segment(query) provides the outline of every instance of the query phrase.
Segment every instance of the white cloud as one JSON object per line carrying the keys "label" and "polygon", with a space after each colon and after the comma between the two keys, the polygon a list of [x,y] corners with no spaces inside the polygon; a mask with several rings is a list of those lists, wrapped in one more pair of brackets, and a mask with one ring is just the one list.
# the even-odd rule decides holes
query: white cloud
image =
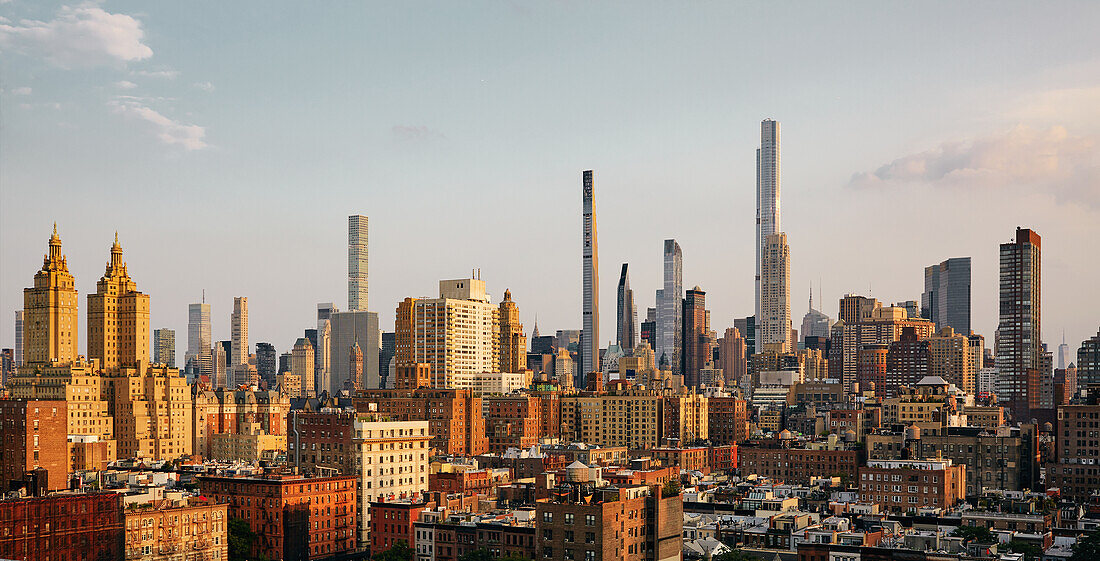
{"label": "white cloud", "polygon": [[180,75],[179,71],[175,70],[139,70],[131,72],[132,75],[166,79],[174,79]]}
{"label": "white cloud", "polygon": [[115,82],[115,86],[118,88],[127,90],[136,88],[138,84],[125,80]]}
{"label": "white cloud", "polygon": [[33,92],[31,87],[18,87],[12,89],[11,92],[14,95],[29,95]]}
{"label": "white cloud", "polygon": [[214,91],[215,87],[211,82],[206,81],[204,82],[199,82],[192,84],[196,88],[202,90],[206,92],[210,92]]}
{"label": "white cloud", "polygon": [[184,124],[169,118],[142,103],[131,98],[118,98],[110,103],[115,111],[128,117],[138,119],[151,125],[157,136],[164,144],[179,145],[189,151],[202,149],[208,146],[204,140],[205,134],[205,128],[198,125]]}
{"label": "white cloud", "polygon": [[1006,132],[966,141],[946,142],[931,150],[901,157],[872,171],[854,174],[850,184],[857,187],[882,187],[921,184],[942,188],[966,189],[977,188],[1026,188],[1050,194],[1060,201],[1100,208],[1100,160],[1097,155],[1097,137],[1090,135],[1071,135],[1062,125],[1043,130],[1020,125]]}
{"label": "white cloud", "polygon": [[49,21],[21,20],[16,24],[0,23],[0,49],[9,49],[40,57],[58,66],[66,68],[114,65],[146,59],[152,56],[153,50],[143,43],[144,33],[140,21],[128,15],[110,13],[93,4],[82,4],[78,6],[66,6],[59,9],[56,18]]}

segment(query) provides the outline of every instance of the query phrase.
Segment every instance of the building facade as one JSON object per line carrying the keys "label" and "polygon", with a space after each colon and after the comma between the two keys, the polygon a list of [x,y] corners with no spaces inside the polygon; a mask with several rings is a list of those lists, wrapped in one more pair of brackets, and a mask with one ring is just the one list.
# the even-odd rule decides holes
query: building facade
{"label": "building facade", "polygon": [[[757,171],[756,192],[756,250],[755,273],[755,317],[759,324],[764,316],[763,266],[768,237],[781,231],[781,222],[780,139],[780,127],[777,121],[767,119],[761,122],[761,141],[756,153],[756,167]],[[752,352],[758,353],[764,350],[762,337],[756,336],[755,340],[756,344]]]}
{"label": "building facade", "polygon": [[1035,231],[1017,228],[1015,241],[1000,245],[1000,314],[997,339],[996,366],[1004,385],[1005,395],[998,394],[998,398],[1007,404],[1015,420],[1026,421],[1031,417],[1031,409],[1039,409],[1038,374],[1041,358],[1041,238]]}
{"label": "building facade", "polygon": [[971,330],[971,257],[961,257],[948,259],[936,265],[926,267],[924,271],[924,289],[921,300],[921,317],[934,321],[938,330],[949,326],[962,335],[968,335]]}
{"label": "building facade", "polygon": [[766,237],[764,241],[760,283],[761,295],[760,312],[757,317],[760,331],[757,337],[757,352],[771,351],[782,352],[792,352],[795,344],[791,339],[790,282],[790,250],[785,233],[779,232]]}
{"label": "building facade", "polygon": [[594,196],[594,179],[592,170],[585,170],[582,174],[582,291],[582,322],[583,330],[581,356],[582,380],[588,373],[599,371],[599,351],[600,345],[599,322],[598,238],[597,233]]}
{"label": "building facade", "polygon": [[358,311],[368,311],[368,217],[361,215],[350,215],[348,219],[348,310],[353,312]]}

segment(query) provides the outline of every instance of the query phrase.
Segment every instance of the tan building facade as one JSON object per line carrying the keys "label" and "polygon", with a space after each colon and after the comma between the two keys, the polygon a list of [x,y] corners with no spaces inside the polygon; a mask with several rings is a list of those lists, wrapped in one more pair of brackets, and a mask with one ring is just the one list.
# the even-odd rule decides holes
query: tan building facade
{"label": "tan building facade", "polygon": [[526,369],[526,357],[527,341],[522,324],[518,307],[512,299],[510,290],[505,290],[504,298],[499,305],[499,353],[500,357],[498,371],[508,373],[519,372]]}
{"label": "tan building facade", "polygon": [[105,371],[113,371],[123,366],[131,367],[149,363],[150,335],[149,315],[150,311],[150,299],[148,295],[138,292],[136,284],[129,276],[126,263],[122,259],[122,250],[116,234],[115,241],[110,250],[110,258],[103,276],[97,283],[97,293],[88,295],[88,358],[100,360],[100,367]]}
{"label": "tan building facade", "polygon": [[180,500],[137,506],[124,511],[126,559],[141,559],[145,561],[173,561],[180,559],[199,561],[223,561],[228,559],[228,504],[219,505],[205,499],[193,499],[189,501]]}
{"label": "tan building facade", "polygon": [[417,499],[429,486],[428,464],[431,447],[428,421],[391,421],[375,415],[360,415],[353,421],[354,440],[360,468],[359,479],[359,505],[360,509],[359,538],[360,545],[369,543],[370,519],[369,521],[370,502],[403,499]]}
{"label": "tan building facade", "polygon": [[48,254],[44,256],[42,268],[34,275],[34,287],[24,289],[24,346],[23,365],[46,364],[55,361],[64,363],[76,360],[78,355],[78,304],[74,276],[68,272],[66,257],[61,253],[61,243],[55,223],[53,234],[50,238]]}
{"label": "tan building facade", "polygon": [[939,376],[971,396],[975,393],[975,382],[976,372],[973,368],[974,364],[969,338],[965,335],[955,333],[951,327],[945,327],[928,338],[930,356],[929,367],[929,375]]}

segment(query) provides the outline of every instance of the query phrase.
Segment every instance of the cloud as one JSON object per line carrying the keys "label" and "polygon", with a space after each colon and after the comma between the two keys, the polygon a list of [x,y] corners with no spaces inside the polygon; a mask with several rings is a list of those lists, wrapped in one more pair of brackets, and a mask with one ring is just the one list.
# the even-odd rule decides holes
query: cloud
{"label": "cloud", "polygon": [[180,123],[165,116],[155,110],[132,98],[120,97],[109,103],[115,111],[128,117],[141,120],[151,125],[159,139],[166,144],[173,145],[179,145],[189,151],[202,149],[208,146],[204,140],[205,134],[205,127]]}
{"label": "cloud", "polygon": [[31,95],[32,91],[33,91],[31,87],[19,87],[13,88],[10,92],[14,95]]}
{"label": "cloud", "polygon": [[130,72],[133,75],[138,76],[168,79],[174,79],[179,76],[180,72],[176,70],[139,70]]}
{"label": "cloud", "polygon": [[194,87],[201,90],[206,92],[210,92],[214,91],[215,87],[211,82],[205,81],[207,82],[198,82],[193,84],[193,88]]}
{"label": "cloud", "polygon": [[16,24],[0,23],[0,49],[9,49],[44,58],[51,63],[64,68],[89,67],[122,64],[146,59],[152,56],[153,50],[143,43],[144,33],[140,21],[128,15],[110,13],[93,4],[82,4],[78,6],[64,6],[58,10],[56,18],[49,21],[21,20]]}
{"label": "cloud", "polygon": [[1037,189],[1052,195],[1061,202],[1080,203],[1100,209],[1100,160],[1097,155],[1097,137],[1088,135],[1071,135],[1062,125],[1043,130],[1021,125],[1006,132],[966,141],[946,142],[931,150],[901,157],[872,171],[854,174],[849,185],[859,188],[887,187],[920,184],[953,189],[995,188],[999,189],[1022,188]]}
{"label": "cloud", "polygon": [[137,84],[126,80],[115,82],[115,87],[122,89],[133,89],[137,87]]}
{"label": "cloud", "polygon": [[444,135],[425,126],[399,125],[392,126],[391,132],[394,138],[399,141],[419,141],[435,139],[446,139]]}

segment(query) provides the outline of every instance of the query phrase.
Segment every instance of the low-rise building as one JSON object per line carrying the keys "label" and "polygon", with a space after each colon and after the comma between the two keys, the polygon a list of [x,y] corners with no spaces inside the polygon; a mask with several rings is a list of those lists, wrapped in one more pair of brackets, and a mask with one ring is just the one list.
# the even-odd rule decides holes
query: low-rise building
{"label": "low-rise building", "polygon": [[125,558],[147,561],[174,561],[178,559],[201,561],[220,561],[228,559],[228,504],[216,504],[205,498],[182,498],[164,499],[142,504],[133,504],[126,508],[124,515],[125,537]]}
{"label": "low-rise building", "polygon": [[62,559],[74,561],[88,561],[124,559],[124,534],[122,496],[116,493],[91,493],[83,494],[62,492],[44,497],[0,500],[0,559],[17,559],[29,561]]}
{"label": "low-rise building", "polygon": [[896,513],[914,512],[920,509],[948,509],[965,499],[965,466],[955,464],[949,459],[936,460],[869,460],[866,466],[860,469],[858,484],[861,500],[881,503],[885,510]]}
{"label": "low-rise building", "polygon": [[[70,457],[67,440],[63,438],[67,429],[67,401],[52,400],[2,399],[0,403],[0,491],[7,492],[18,486],[25,487],[35,485],[39,489],[31,489],[31,494],[37,494],[39,490],[53,491],[67,488]],[[44,481],[31,481],[36,477],[28,477],[27,473],[35,470],[45,470],[46,476]]]}

